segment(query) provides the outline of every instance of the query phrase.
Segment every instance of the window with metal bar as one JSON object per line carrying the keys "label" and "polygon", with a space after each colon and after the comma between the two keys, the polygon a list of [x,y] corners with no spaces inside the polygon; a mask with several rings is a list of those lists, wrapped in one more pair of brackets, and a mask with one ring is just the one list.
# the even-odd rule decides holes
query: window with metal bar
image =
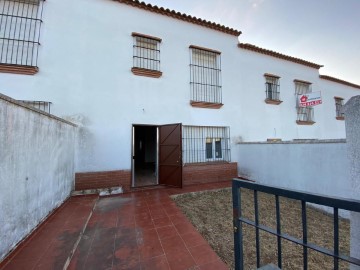
{"label": "window with metal bar", "polygon": [[231,162],[230,153],[230,127],[219,127],[197,126],[183,126],[182,138],[183,144],[183,163],[193,163],[216,162]]}
{"label": "window with metal bar", "polygon": [[313,107],[300,107],[298,103],[298,99],[297,97],[304,94],[311,93],[312,91],[311,87],[311,83],[303,81],[295,80],[294,79],[295,87],[296,101],[297,117],[297,121],[295,121],[299,124],[311,124],[315,123],[314,120],[314,111]]}
{"label": "window with metal bar", "polygon": [[280,88],[279,79],[278,77],[266,76],[265,74],[266,83],[265,81],[266,95],[266,99],[269,100],[279,101],[280,99]]}
{"label": "window with metal bar", "polygon": [[17,100],[19,101],[26,104],[27,105],[35,108],[45,112],[50,113],[51,106],[52,102],[44,101],[37,101],[21,100]]}
{"label": "window with metal bar", "polygon": [[134,74],[138,75],[154,77],[160,77],[162,73],[160,71],[160,45],[161,39],[133,33],[133,38],[134,42],[133,47],[133,66],[132,70]]}
{"label": "window with metal bar", "polygon": [[334,99],[335,99],[336,115],[336,119],[339,120],[344,120],[344,115],[343,98],[339,97],[335,97]]}
{"label": "window with metal bar", "polygon": [[196,47],[191,45],[190,50],[190,76],[191,98],[191,105],[198,105],[199,103],[222,104],[221,70],[221,61],[219,52],[204,50]]}
{"label": "window with metal bar", "polygon": [[37,72],[37,63],[40,34],[42,11],[42,7],[44,0],[0,0],[0,67],[0,71],[6,71],[3,66],[8,66],[9,70],[8,71],[14,70],[14,73],[20,67],[32,67],[36,68],[33,73]]}

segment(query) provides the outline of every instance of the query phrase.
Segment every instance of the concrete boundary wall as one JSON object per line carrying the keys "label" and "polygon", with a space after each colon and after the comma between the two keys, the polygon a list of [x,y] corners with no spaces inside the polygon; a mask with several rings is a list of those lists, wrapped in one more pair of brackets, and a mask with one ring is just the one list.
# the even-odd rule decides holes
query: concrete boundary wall
{"label": "concrete boundary wall", "polygon": [[339,140],[308,140],[281,142],[267,142],[241,143],[234,146],[237,158],[239,175],[248,179],[254,180],[260,183],[325,195],[348,198],[351,191],[351,187],[348,175],[349,169],[349,165],[346,156],[346,142],[343,138]]}
{"label": "concrete boundary wall", "polygon": [[74,154],[76,126],[69,122],[31,107],[0,94],[0,239],[0,261],[50,213],[68,198],[74,186]]}
{"label": "concrete boundary wall", "polygon": [[[346,133],[347,139],[347,150],[348,158],[350,165],[350,174],[349,179],[352,192],[349,195],[351,199],[360,200],[360,96],[355,96],[348,101],[345,106]],[[350,243],[351,247],[351,256],[360,259],[360,213],[351,212],[351,239]],[[356,266],[352,265],[350,269],[353,270],[359,270],[360,266]]]}

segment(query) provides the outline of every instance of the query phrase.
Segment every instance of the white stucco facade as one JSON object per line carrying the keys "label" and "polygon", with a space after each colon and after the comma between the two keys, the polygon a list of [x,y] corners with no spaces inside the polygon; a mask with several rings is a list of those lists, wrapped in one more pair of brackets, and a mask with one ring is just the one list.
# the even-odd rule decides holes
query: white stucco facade
{"label": "white stucco facade", "polygon": [[[75,172],[118,170],[131,169],[132,124],[154,124],[183,123],[184,125],[215,126],[230,126],[231,145],[241,141],[264,141],[268,138],[279,138],[283,140],[304,139],[332,139],[345,138],[345,130],[344,121],[335,120],[335,109],[334,96],[344,97],[344,101],[359,93],[359,89],[319,78],[319,69],[310,67],[237,47],[238,37],[192,23],[110,0],[93,0],[63,1],[47,0],[44,5],[38,61],[39,72],[33,76],[14,74],[0,73],[1,88],[0,92],[13,98],[24,100],[44,100],[52,102],[52,113],[78,124],[80,130],[76,152]],[[189,45],[200,46],[221,52],[222,107],[218,109],[195,108],[190,105]],[[134,75],[131,71],[133,64],[133,41],[132,32],[161,38],[160,49],[160,61],[162,77],[154,78]],[[323,104],[315,107],[315,124],[307,126],[296,125],[295,91],[294,79],[304,80],[312,83],[312,91],[322,91]],[[265,104],[265,84],[264,73],[277,74],[280,78],[280,97],[283,102],[279,105]],[[236,151],[232,150],[232,161],[237,161]]]}

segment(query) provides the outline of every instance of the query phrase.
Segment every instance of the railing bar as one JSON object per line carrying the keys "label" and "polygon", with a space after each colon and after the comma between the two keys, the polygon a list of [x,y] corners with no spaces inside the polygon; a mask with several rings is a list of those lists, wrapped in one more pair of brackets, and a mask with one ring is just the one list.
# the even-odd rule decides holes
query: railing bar
{"label": "railing bar", "polygon": [[[302,214],[302,225],[303,237],[303,241],[306,245],[307,243],[307,222],[306,207],[306,203],[303,199],[301,202]],[[307,246],[305,245],[303,245],[303,269],[306,270],[308,269],[308,253]]]}
{"label": "railing bar", "polygon": [[9,17],[19,18],[32,20],[34,21],[38,21],[42,22],[42,19],[40,19],[36,17],[32,17],[20,16],[11,14],[1,13],[0,12],[0,16]]}
{"label": "railing bar", "polygon": [[239,216],[240,218],[242,214],[241,207],[241,190],[233,183],[232,187],[233,205],[233,215],[234,237],[234,241],[235,263],[235,270],[238,270],[243,269],[243,245],[242,228],[242,224],[239,219]]}
{"label": "railing bar", "polygon": [[276,213],[277,231],[277,240],[278,262],[278,266],[281,270],[282,266],[282,254],[281,237],[281,216],[280,209],[279,196],[277,195],[275,195],[276,207]]}
{"label": "railing bar", "polygon": [[260,268],[260,255],[261,257],[260,250],[260,245],[259,228],[258,229],[259,221],[258,204],[258,197],[257,190],[254,190],[254,197],[255,215],[255,220],[256,228],[255,226],[256,234],[256,258],[257,268]]}
{"label": "railing bar", "polygon": [[284,189],[250,182],[237,179],[232,180],[238,182],[239,186],[245,188],[252,190],[256,190],[261,192],[268,193],[282,197],[298,200],[302,200],[306,201],[310,203],[320,204],[326,206],[333,207],[337,207],[337,208],[351,211],[360,212],[360,200],[348,199],[326,196],[327,197],[312,193],[305,193],[288,189]]}
{"label": "railing bar", "polygon": [[[338,256],[339,252],[339,223],[338,208],[334,208],[334,254]],[[334,257],[334,270],[338,270],[339,268],[339,261],[337,257]]]}
{"label": "railing bar", "polygon": [[[305,244],[302,240],[298,239],[287,234],[280,234],[281,238],[285,239],[299,245],[308,247],[309,248],[316,251],[332,257],[336,256],[335,253],[325,248],[317,246],[317,245],[310,243]],[[342,254],[338,254],[338,258],[344,261],[360,266],[360,259],[355,258],[350,256],[347,256]],[[257,227],[261,230],[277,236],[277,232],[273,229],[266,226],[262,225],[259,224]],[[240,223],[246,223],[246,224],[251,226],[256,227],[256,226],[255,222],[252,221],[245,218],[240,217],[239,219]]]}

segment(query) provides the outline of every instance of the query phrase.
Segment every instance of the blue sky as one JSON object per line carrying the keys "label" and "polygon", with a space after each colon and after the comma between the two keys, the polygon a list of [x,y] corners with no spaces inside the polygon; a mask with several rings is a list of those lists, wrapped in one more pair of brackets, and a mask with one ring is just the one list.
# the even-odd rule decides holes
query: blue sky
{"label": "blue sky", "polygon": [[145,2],[168,8],[228,26],[241,31],[240,42],[248,43],[313,62],[325,66],[320,69],[320,74],[332,76],[355,83],[360,85],[360,0],[146,0]]}

